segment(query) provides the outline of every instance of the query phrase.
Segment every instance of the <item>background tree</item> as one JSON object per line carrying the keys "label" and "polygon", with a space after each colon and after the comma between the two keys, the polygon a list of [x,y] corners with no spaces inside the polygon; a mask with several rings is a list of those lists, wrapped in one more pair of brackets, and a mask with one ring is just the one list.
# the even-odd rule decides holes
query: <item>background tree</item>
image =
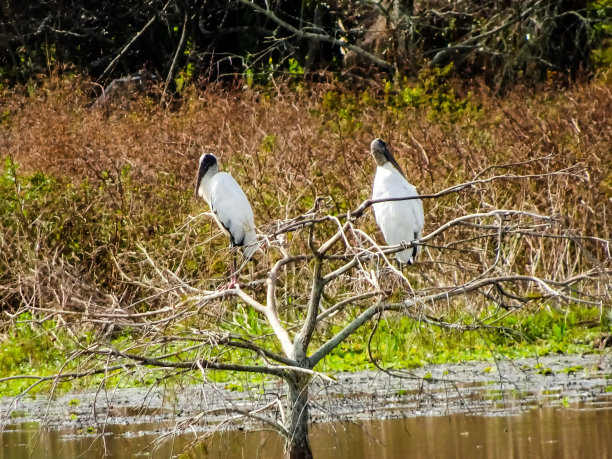
{"label": "background tree", "polygon": [[38,74],[47,74],[51,68],[64,68],[68,71],[85,71],[102,82],[146,69],[180,88],[186,78],[229,79],[246,75],[263,80],[282,74],[305,75],[318,79],[322,71],[340,72],[346,76],[369,76],[379,72],[414,76],[424,66],[444,66],[452,62],[458,75],[467,78],[483,75],[489,84],[502,89],[518,80],[536,82],[547,78],[552,71],[573,78],[581,71],[587,74],[591,67],[591,50],[609,40],[612,5],[607,1],[589,2],[568,0],[490,1],[419,1],[391,0],[375,2],[357,0],[326,2],[304,0],[300,2],[243,0],[223,1],[165,0],[93,3],[80,0],[65,2],[50,0],[19,2],[4,0],[0,5],[2,16],[0,23],[0,76],[9,82],[26,81]]}

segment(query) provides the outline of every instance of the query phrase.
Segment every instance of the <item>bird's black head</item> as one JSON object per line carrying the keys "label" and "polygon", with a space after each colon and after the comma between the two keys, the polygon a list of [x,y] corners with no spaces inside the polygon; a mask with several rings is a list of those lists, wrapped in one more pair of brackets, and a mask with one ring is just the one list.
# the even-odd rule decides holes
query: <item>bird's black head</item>
{"label": "bird's black head", "polygon": [[197,179],[195,193],[197,198],[200,186],[203,179],[207,173],[215,174],[218,170],[218,164],[215,155],[211,154],[202,154],[199,160],[199,167]]}
{"label": "bird's black head", "polygon": [[372,141],[371,146],[371,152],[378,165],[381,166],[385,164],[388,160],[388,155],[390,155],[386,143],[382,139],[378,138]]}
{"label": "bird's black head", "polygon": [[404,174],[401,168],[387,147],[386,143],[382,139],[378,138],[373,140],[371,144],[371,153],[376,161],[378,166],[383,166],[387,163],[391,163],[398,171],[403,177]]}

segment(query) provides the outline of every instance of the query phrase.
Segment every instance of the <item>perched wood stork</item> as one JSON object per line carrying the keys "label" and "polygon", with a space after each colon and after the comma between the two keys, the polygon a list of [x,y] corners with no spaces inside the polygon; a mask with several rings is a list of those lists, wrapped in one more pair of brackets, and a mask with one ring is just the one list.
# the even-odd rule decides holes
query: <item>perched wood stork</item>
{"label": "perched wood stork", "polygon": [[[199,160],[199,167],[196,186],[196,195],[204,199],[208,204],[213,213],[218,226],[230,237],[230,249],[239,246],[244,246],[244,256],[246,260],[250,259],[257,250],[256,234],[252,208],[245,193],[233,177],[228,172],[219,172],[217,158],[212,154],[203,154]],[[235,251],[232,253],[232,264],[230,268],[230,287],[237,283],[237,278],[235,262]]]}
{"label": "perched wood stork", "polygon": [[[404,243],[409,243],[421,237],[424,225],[424,214],[422,202],[419,198],[410,200],[382,202],[373,204],[373,208],[376,220],[388,245],[396,245]],[[408,182],[403,172],[383,140],[376,138],[371,144],[371,152],[377,164],[377,168],[373,185],[372,199],[381,199],[419,196],[416,188]],[[415,246],[396,253],[397,262],[412,264],[420,251],[419,246]]]}

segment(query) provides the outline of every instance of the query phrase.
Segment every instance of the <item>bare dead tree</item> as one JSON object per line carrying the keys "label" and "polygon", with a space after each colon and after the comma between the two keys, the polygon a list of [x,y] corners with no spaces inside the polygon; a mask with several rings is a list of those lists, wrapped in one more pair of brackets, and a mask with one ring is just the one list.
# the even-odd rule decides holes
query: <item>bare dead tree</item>
{"label": "bare dead tree", "polygon": [[[407,273],[395,267],[390,257],[407,246],[381,247],[373,237],[361,229],[361,220],[374,201],[368,200],[346,215],[332,215],[325,207],[325,199],[318,198],[311,210],[292,219],[277,222],[265,230],[266,247],[259,265],[265,267],[248,278],[248,282],[228,290],[204,290],[186,282],[142,247],[140,256],[149,271],[140,278],[131,278],[116,265],[125,282],[136,284],[150,292],[149,296],[114,310],[46,308],[37,303],[26,303],[30,311],[68,321],[75,316],[85,323],[137,330],[132,339],[124,348],[110,346],[103,336],[67,359],[87,358],[87,367],[80,372],[61,373],[46,377],[24,376],[34,381],[23,395],[44,382],[58,383],[97,374],[129,374],[134,370],[151,368],[163,371],[169,378],[185,372],[199,372],[204,380],[209,372],[224,371],[266,375],[284,381],[285,391],[278,399],[252,409],[234,406],[232,421],[247,417],[266,425],[285,439],[287,458],[311,458],[312,454],[308,436],[310,396],[309,388],[316,377],[331,385],[334,381],[316,369],[318,364],[361,327],[383,315],[408,317],[427,326],[459,330],[497,330],[500,317],[527,308],[529,304],[545,304],[558,309],[574,305],[600,309],[602,315],[610,306],[612,291],[611,241],[572,232],[560,217],[530,210],[486,208],[449,219],[414,244],[421,244],[427,256]],[[478,197],[485,189],[505,182],[576,176],[581,172],[574,167],[546,174],[488,176],[421,197],[432,201],[457,193],[471,193]],[[446,319],[451,308],[480,311],[493,303],[499,312],[468,323]],[[138,313],[137,303],[154,299],[166,305],[158,309]],[[177,430],[186,429],[207,415],[203,413],[177,426]],[[246,314],[254,321],[252,327],[236,320]],[[198,218],[190,219],[181,231],[187,230]],[[327,333],[331,325],[339,327],[334,334]]]}

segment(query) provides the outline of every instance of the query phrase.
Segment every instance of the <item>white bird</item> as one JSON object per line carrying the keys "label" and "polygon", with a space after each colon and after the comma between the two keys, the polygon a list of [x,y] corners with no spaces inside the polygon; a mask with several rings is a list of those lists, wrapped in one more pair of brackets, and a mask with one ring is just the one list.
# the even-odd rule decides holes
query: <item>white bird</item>
{"label": "white bird", "polygon": [[[424,213],[421,199],[383,202],[372,204],[376,220],[388,245],[394,245],[410,243],[421,238],[424,225]],[[371,144],[371,152],[377,164],[377,168],[373,184],[372,199],[382,199],[419,196],[416,188],[408,182],[402,170],[388,149],[384,141],[377,138]],[[397,262],[413,264],[416,257],[420,252],[420,247],[416,245],[396,253]]]}
{"label": "white bird", "polygon": [[[208,204],[213,213],[218,226],[230,237],[230,248],[243,246],[245,260],[250,259],[256,251],[258,247],[252,208],[245,193],[233,177],[228,172],[219,172],[217,158],[211,154],[203,154],[199,160],[199,167],[196,186],[196,195],[204,199]],[[235,271],[235,253],[234,251],[230,271],[230,288],[237,283],[237,275]]]}

